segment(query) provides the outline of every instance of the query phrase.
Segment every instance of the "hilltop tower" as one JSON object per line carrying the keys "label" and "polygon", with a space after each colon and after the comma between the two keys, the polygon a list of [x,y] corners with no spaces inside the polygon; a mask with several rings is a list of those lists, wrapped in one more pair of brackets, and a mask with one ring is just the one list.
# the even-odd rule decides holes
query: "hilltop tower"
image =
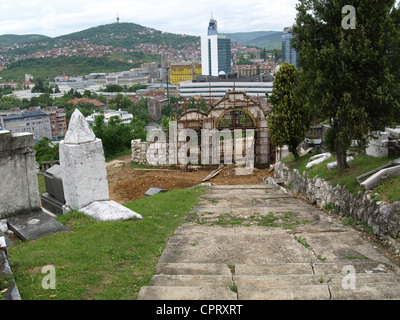
{"label": "hilltop tower", "polygon": [[117,23],[118,24],[120,20],[118,13],[117,15],[117,19],[116,17]]}

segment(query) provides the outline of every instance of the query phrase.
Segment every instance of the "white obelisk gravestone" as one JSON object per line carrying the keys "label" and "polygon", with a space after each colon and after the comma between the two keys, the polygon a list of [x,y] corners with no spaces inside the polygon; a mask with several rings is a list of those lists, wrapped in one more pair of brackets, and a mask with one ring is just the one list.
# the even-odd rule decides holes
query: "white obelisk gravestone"
{"label": "white obelisk gravestone", "polygon": [[62,181],[63,181],[64,194],[67,206],[73,210],[77,210],[86,206],[95,201],[105,201],[109,200],[109,192],[104,153],[102,146],[102,141],[95,136],[81,112],[77,108],[71,117],[68,130],[64,140],[60,142],[59,151]]}

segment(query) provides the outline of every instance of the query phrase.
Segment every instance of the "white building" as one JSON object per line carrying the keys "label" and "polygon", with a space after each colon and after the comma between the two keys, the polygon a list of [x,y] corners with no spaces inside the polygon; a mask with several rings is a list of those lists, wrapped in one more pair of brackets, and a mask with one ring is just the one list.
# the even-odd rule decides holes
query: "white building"
{"label": "white building", "polygon": [[221,71],[225,72],[227,74],[231,72],[231,41],[229,37],[222,35],[218,34],[217,27],[217,21],[211,18],[208,29],[208,35],[201,36],[201,49],[202,71],[202,75],[214,76],[218,76]]}
{"label": "white building", "polygon": [[[105,120],[104,118],[105,123],[108,123],[111,118],[116,116],[120,118],[124,124],[129,125],[133,118],[133,117],[134,116],[126,111],[117,110],[119,111],[111,110],[107,110],[104,114]],[[99,113],[95,113],[85,118],[88,123],[94,123],[95,117],[99,116],[101,114]]]}
{"label": "white building", "polygon": [[218,99],[224,97],[228,90],[232,90],[245,91],[250,98],[266,97],[266,93],[271,94],[273,89],[273,77],[269,74],[265,74],[261,75],[241,78],[234,78],[204,77],[199,77],[192,81],[181,82],[180,87],[180,96],[187,98],[196,96],[200,96],[206,99]]}

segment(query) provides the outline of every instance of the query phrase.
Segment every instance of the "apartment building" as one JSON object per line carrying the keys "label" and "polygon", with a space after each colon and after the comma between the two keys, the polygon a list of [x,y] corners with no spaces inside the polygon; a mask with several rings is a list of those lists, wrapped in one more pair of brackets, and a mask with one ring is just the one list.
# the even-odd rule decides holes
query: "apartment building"
{"label": "apartment building", "polygon": [[40,140],[45,137],[52,139],[52,135],[50,115],[46,113],[41,110],[29,111],[25,110],[20,113],[12,115],[4,116],[0,116],[0,120],[2,128],[11,132],[12,133],[24,133],[28,132],[33,133],[35,142]]}
{"label": "apartment building", "polygon": [[65,109],[58,109],[58,107],[50,107],[42,109],[42,111],[50,116],[51,129],[52,135],[52,140],[60,141],[63,140],[67,131],[67,127],[66,114],[64,110]]}

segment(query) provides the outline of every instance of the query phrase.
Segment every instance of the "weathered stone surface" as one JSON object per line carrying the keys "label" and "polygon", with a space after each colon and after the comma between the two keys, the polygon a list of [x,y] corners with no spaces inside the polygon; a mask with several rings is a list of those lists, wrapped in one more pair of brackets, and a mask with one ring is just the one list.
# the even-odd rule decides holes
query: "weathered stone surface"
{"label": "weathered stone surface", "polygon": [[77,145],[66,144],[64,140],[60,142],[60,161],[64,193],[67,206],[74,210],[78,210],[94,201],[104,201],[109,200],[109,192],[106,167],[102,143],[100,139],[96,139],[96,141]]}
{"label": "weathered stone surface", "polygon": [[[337,161],[333,161],[335,162],[328,163],[327,166],[328,169],[333,169],[337,167]],[[346,158],[347,163],[354,161],[354,158],[350,156]]]}
{"label": "weathered stone surface", "polygon": [[13,279],[11,286],[8,288],[4,294],[5,300],[21,300],[21,297],[14,279],[7,256],[6,252],[4,249],[0,249],[0,280],[1,282],[1,277],[6,276],[11,276]]}
{"label": "weathered stone surface", "polygon": [[145,192],[144,198],[145,197],[152,196],[159,193],[163,193],[169,191],[164,189],[158,188],[151,188],[149,189]]}
{"label": "weathered stone surface", "polygon": [[397,166],[389,168],[383,169],[373,175],[364,181],[360,184],[364,189],[365,190],[370,190],[381,184],[382,182],[386,180],[397,176],[400,175],[400,166]]}
{"label": "weathered stone surface", "polygon": [[78,210],[86,206],[95,201],[109,201],[109,192],[106,167],[103,148],[101,140],[97,139],[83,116],[77,108],[71,118],[68,131],[66,135],[66,139],[60,142],[60,158],[61,174],[66,205],[73,210]]}
{"label": "weathered stone surface", "polygon": [[366,149],[366,154],[373,157],[380,157],[387,156],[389,151],[388,145],[389,141],[388,139],[389,133],[387,132],[375,132],[376,138],[371,138],[370,137],[368,146]]}
{"label": "weathered stone surface", "polygon": [[80,209],[80,211],[93,218],[97,220],[104,221],[111,221],[126,220],[134,218],[142,219],[141,215],[125,207],[114,201],[95,201],[87,206]]}
{"label": "weathered stone surface", "polygon": [[37,173],[35,156],[33,135],[29,133],[23,134],[12,134],[8,131],[0,131],[0,191],[0,218],[4,218],[20,214],[26,211],[40,210],[40,199],[38,189]]}
{"label": "weathered stone surface", "polygon": [[32,212],[25,214],[8,218],[7,220],[11,230],[22,240],[32,240],[40,238],[44,236],[60,232],[70,231],[70,230],[52,217],[42,211],[38,211],[36,212]]}
{"label": "weathered stone surface", "polygon": [[326,160],[332,157],[332,154],[330,153],[324,153],[322,154],[321,154],[314,156],[310,158],[310,162],[306,165],[306,168],[309,169],[313,167],[315,165],[321,163]]}
{"label": "weathered stone surface", "polygon": [[[210,187],[191,211],[190,216],[197,216],[197,222],[186,223],[176,230],[174,236],[170,238],[157,266],[157,274],[152,278],[151,286],[141,288],[138,300],[157,299],[188,299],[192,300],[205,299],[211,300],[232,299],[264,300],[268,299],[311,300],[339,298],[349,298],[378,299],[385,298],[398,299],[400,295],[398,290],[400,277],[399,270],[376,246],[361,234],[297,198],[290,195],[277,185],[272,183],[268,185],[252,186],[218,186]],[[347,274],[342,270],[350,267],[354,270],[357,281],[354,289],[348,290],[342,286],[342,280]],[[327,189],[326,183],[320,178],[309,179],[303,176],[308,189],[312,188]],[[295,226],[279,225],[288,216],[301,223]],[[382,219],[389,220],[392,215],[386,206],[382,206]],[[275,219],[275,223],[261,225],[256,222],[263,217]],[[344,188],[336,188],[337,194],[344,195]],[[233,225],[219,226],[228,219]],[[349,198],[345,201],[355,201]],[[254,213],[258,218],[254,220]]]}
{"label": "weathered stone surface", "polygon": [[333,187],[321,178],[308,179],[305,171],[303,176],[296,170],[291,171],[282,163],[278,162],[275,166],[275,177],[284,181],[286,185],[291,185],[293,191],[298,192],[305,196],[308,200],[322,208],[329,207],[331,211],[345,215],[367,223],[369,227],[372,227],[374,233],[378,235],[383,235],[388,234],[395,238],[400,237],[400,228],[399,215],[400,209],[397,203],[379,205],[371,199],[370,192],[360,193],[356,196],[351,195],[343,186],[339,185]]}
{"label": "weathered stone surface", "polygon": [[96,137],[89,125],[80,111],[77,108],[72,115],[70,121],[68,130],[65,137],[64,143],[69,144],[81,144],[95,141]]}

